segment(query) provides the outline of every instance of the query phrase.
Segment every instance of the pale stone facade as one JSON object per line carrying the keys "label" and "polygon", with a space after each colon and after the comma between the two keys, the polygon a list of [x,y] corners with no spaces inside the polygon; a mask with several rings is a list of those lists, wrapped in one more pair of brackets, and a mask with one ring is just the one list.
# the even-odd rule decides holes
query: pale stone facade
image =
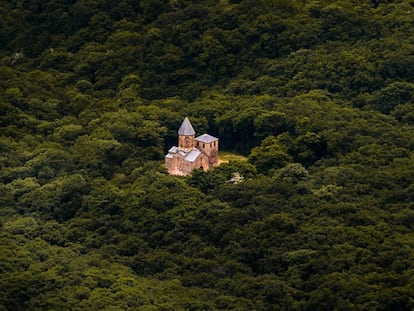
{"label": "pale stone facade", "polygon": [[218,164],[218,138],[212,136],[208,134],[204,134],[195,138],[195,132],[188,118],[186,117],[181,125],[180,129],[178,131],[178,147],[175,146],[171,148],[165,158],[165,164],[169,174],[185,176],[191,174],[194,169],[202,169],[206,171]]}

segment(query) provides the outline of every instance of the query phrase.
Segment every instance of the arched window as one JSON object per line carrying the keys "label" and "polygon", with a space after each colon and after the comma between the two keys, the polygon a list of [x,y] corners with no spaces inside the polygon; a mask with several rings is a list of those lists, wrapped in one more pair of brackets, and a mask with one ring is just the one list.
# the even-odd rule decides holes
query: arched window
{"label": "arched window", "polygon": [[189,148],[190,146],[190,138],[189,137],[185,137],[184,142],[184,146],[185,148]]}

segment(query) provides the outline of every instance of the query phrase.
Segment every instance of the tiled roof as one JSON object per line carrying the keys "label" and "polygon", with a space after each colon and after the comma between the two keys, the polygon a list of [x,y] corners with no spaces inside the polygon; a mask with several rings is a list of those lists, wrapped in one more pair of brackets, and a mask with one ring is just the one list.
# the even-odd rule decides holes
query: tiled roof
{"label": "tiled roof", "polygon": [[186,157],[185,156],[185,161],[192,162],[194,162],[198,157],[201,153],[201,151],[195,148],[196,149],[194,149],[188,153]]}
{"label": "tiled roof", "polygon": [[173,147],[172,146],[168,152],[168,154],[164,157],[169,158],[173,158],[175,154],[177,154],[183,157],[186,157],[187,153],[185,151],[177,149],[179,148],[175,146],[174,146]]}
{"label": "tiled roof", "polygon": [[182,123],[178,131],[178,134],[181,135],[188,136],[195,135],[195,132],[188,118],[186,117]]}
{"label": "tiled roof", "polygon": [[199,136],[194,140],[206,143],[210,143],[214,141],[216,141],[219,139],[208,134],[204,134]]}

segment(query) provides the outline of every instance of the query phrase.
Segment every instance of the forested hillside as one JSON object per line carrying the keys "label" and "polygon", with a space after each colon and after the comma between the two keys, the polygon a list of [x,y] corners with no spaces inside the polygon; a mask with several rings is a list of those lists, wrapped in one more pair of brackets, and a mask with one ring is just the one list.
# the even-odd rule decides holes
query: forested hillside
{"label": "forested hillside", "polygon": [[[414,310],[414,0],[291,0],[119,0],[0,1],[0,310],[401,310]],[[207,172],[195,171],[191,177],[168,176],[163,164],[166,150],[177,141],[177,128],[187,115],[199,135],[205,131],[220,138],[220,148],[246,156],[249,161],[231,161]]]}

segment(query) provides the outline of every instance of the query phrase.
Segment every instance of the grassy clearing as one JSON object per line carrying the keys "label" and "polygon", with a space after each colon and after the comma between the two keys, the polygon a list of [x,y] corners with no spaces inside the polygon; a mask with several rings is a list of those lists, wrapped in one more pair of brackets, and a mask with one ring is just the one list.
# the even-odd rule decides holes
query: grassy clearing
{"label": "grassy clearing", "polygon": [[220,151],[219,154],[219,164],[226,163],[227,163],[232,160],[243,161],[247,161],[247,157],[234,153],[226,151]]}

